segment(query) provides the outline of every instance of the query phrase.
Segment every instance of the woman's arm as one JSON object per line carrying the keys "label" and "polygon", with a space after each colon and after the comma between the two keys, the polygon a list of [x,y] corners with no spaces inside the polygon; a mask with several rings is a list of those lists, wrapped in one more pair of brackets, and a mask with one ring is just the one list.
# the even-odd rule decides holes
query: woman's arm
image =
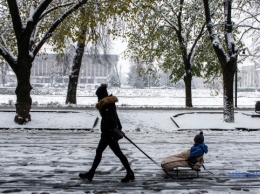
{"label": "woman's arm", "polygon": [[122,126],[119,118],[117,112],[115,108],[115,113],[117,124],[118,129],[120,129],[121,131],[122,127]]}

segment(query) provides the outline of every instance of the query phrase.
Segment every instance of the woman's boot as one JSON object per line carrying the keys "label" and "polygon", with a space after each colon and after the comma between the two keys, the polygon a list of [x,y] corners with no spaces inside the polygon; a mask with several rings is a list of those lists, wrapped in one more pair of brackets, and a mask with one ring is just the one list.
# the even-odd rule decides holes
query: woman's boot
{"label": "woman's boot", "polygon": [[121,182],[126,182],[133,181],[135,178],[133,171],[132,170],[128,172],[127,173],[125,177],[126,178],[121,179]]}
{"label": "woman's boot", "polygon": [[79,177],[82,179],[88,179],[86,180],[92,181],[92,180],[94,176],[94,172],[90,171],[89,172],[83,173],[79,173]]}

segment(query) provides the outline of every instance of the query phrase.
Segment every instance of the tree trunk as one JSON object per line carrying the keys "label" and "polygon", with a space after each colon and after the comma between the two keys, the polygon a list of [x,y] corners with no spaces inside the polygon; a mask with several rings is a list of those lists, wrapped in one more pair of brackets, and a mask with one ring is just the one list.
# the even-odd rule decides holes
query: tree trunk
{"label": "tree trunk", "polygon": [[223,74],[223,88],[224,114],[223,114],[225,122],[234,123],[234,114],[233,91],[233,86],[234,76],[237,67],[237,63],[238,49],[233,38],[232,19],[232,13],[231,15],[232,7],[232,0],[225,0],[224,3],[225,26],[225,30],[224,32],[225,36],[225,40],[227,51],[226,52],[219,39],[215,31],[214,26],[211,20],[211,15],[209,5],[209,0],[203,0],[205,12],[207,28],[212,42],[213,47],[220,63],[222,68]]}
{"label": "tree trunk", "polygon": [[193,107],[192,102],[192,93],[191,86],[192,76],[191,74],[187,74],[184,76],[185,88],[185,103],[186,107]]}
{"label": "tree trunk", "polygon": [[76,104],[76,99],[77,93],[76,95],[77,90],[77,86],[78,82],[79,74],[82,62],[82,60],[84,52],[85,44],[86,30],[82,30],[81,36],[80,39],[77,44],[76,54],[73,61],[72,71],[69,77],[68,89],[67,93],[66,104]]}
{"label": "tree trunk", "polygon": [[32,101],[30,94],[32,87],[30,83],[30,70],[32,65],[31,62],[27,62],[30,60],[24,60],[25,56],[22,61],[19,63],[18,61],[18,71],[16,71],[17,81],[17,86],[15,91],[17,98],[16,105],[15,103],[16,109],[16,115],[14,119],[15,122],[19,124],[24,124],[29,121],[31,121],[31,117],[30,112]]}
{"label": "tree trunk", "polygon": [[223,118],[224,116],[224,121],[230,123],[234,123],[234,108],[233,91],[233,87],[235,70],[234,70],[236,66],[235,64],[230,64],[228,63],[227,65],[223,66],[223,97],[224,103],[223,101],[224,107],[224,111]]}

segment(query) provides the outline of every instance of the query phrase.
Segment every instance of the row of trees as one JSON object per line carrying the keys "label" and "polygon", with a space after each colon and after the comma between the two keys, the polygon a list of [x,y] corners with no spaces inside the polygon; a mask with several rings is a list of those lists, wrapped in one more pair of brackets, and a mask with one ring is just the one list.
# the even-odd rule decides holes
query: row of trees
{"label": "row of trees", "polygon": [[[212,1],[204,0],[151,0],[147,1],[137,0],[126,1],[118,0],[81,0],[73,2],[66,0],[40,0],[30,1],[0,0],[1,23],[0,36],[0,55],[10,66],[16,75],[17,79],[17,87],[15,92],[17,96],[15,122],[22,124],[31,120],[30,111],[32,101],[30,95],[31,88],[30,79],[30,72],[33,60],[46,43],[51,44],[56,52],[65,47],[66,40],[77,42],[77,46],[70,78],[66,103],[76,103],[76,91],[83,53],[87,44],[99,50],[98,44],[107,52],[109,39],[105,38],[110,33],[125,37],[129,43],[128,54],[144,67],[140,73],[145,73],[152,76],[157,72],[155,66],[171,74],[173,81],[184,80],[186,95],[186,107],[192,107],[192,97],[191,84],[192,76],[214,77],[223,74],[224,107],[224,121],[234,123],[233,86],[234,76],[236,71],[240,50],[246,50],[238,36],[239,34],[238,27],[245,27],[243,36],[253,30],[258,31],[254,26],[259,25],[259,1],[235,0]],[[232,10],[239,16],[243,13],[248,15],[239,21],[238,25],[232,21]]]}
{"label": "row of trees", "polygon": [[[170,72],[175,82],[183,78],[185,84],[186,98],[186,107],[192,107],[192,97],[191,84],[192,76],[211,78],[216,78],[223,74],[224,112],[224,120],[227,122],[234,122],[233,84],[235,75],[237,68],[239,55],[242,62],[241,52],[246,50],[241,37],[241,28],[246,26],[246,30],[242,30],[242,36],[251,30],[259,30],[259,1],[233,1],[229,0],[219,1],[215,0],[211,1],[205,0],[201,1],[195,0],[188,1],[180,0],[175,0],[165,1],[157,1],[153,4],[147,4],[136,15],[134,22],[129,23],[130,29],[126,33],[129,38],[129,51],[131,55],[135,57],[137,63],[142,63],[146,65],[148,72],[151,68],[151,63]],[[234,16],[238,16],[238,23],[235,22]],[[250,25],[245,23],[251,21]],[[232,14],[233,10],[236,15]],[[251,13],[250,15],[245,15]]]}
{"label": "row of trees", "polygon": [[65,0],[43,0],[27,1],[5,0],[1,0],[0,5],[1,19],[0,54],[8,63],[16,75],[17,79],[17,87],[15,92],[17,97],[15,122],[22,124],[31,120],[30,111],[32,102],[30,92],[32,88],[30,82],[30,71],[32,66],[32,62],[46,42],[54,47],[54,51],[58,51],[65,46],[66,39],[70,39],[78,42],[72,73],[70,77],[69,92],[67,99],[73,98],[75,91],[75,83],[77,83],[79,70],[83,52],[86,41],[90,42],[94,42],[98,37],[95,32],[95,28],[99,23],[102,24],[112,15],[120,13],[127,10],[130,2],[121,1],[91,0],[81,0],[73,2]]}

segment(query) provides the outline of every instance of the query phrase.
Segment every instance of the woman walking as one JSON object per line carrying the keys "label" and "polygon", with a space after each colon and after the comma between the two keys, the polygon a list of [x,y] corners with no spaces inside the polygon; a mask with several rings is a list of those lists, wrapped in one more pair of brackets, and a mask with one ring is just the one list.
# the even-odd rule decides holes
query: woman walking
{"label": "woman walking", "polygon": [[126,182],[133,181],[135,178],[134,174],[126,157],[123,153],[119,145],[118,140],[114,140],[112,135],[111,130],[115,128],[122,130],[122,127],[119,119],[117,113],[115,103],[119,101],[118,100],[116,96],[108,96],[107,88],[107,84],[101,84],[101,86],[97,89],[96,94],[98,98],[98,102],[96,105],[96,107],[99,111],[102,118],[101,121],[101,137],[98,146],[96,150],[96,155],[93,162],[91,169],[87,172],[78,174],[80,175],[78,176],[83,179],[88,179],[86,180],[92,181],[93,178],[96,170],[102,158],[102,154],[108,145],[117,157],[118,157],[125,168],[127,173],[125,177],[120,181],[122,182]]}

